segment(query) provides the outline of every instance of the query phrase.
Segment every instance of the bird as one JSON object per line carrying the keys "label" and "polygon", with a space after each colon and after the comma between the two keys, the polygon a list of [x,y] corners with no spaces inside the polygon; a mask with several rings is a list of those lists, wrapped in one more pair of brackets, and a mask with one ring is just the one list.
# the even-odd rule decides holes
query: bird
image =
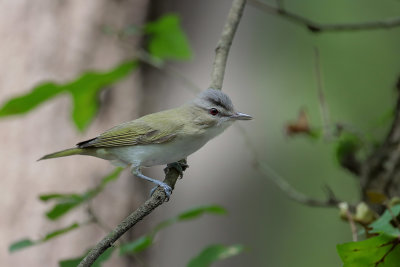
{"label": "bird", "polygon": [[110,161],[114,166],[129,167],[133,175],[156,184],[151,193],[159,186],[163,188],[168,199],[172,192],[172,188],[162,181],[145,176],[142,172],[141,168],[173,163],[186,158],[201,148],[209,141],[220,134],[237,120],[251,120],[252,116],[237,111],[228,95],[220,90],[210,88],[203,91],[194,99],[178,107],[146,115],[135,120],[123,123],[114,127],[91,139],[77,143],[75,147],[45,155],[38,160],[50,159],[74,155],[87,155]]}

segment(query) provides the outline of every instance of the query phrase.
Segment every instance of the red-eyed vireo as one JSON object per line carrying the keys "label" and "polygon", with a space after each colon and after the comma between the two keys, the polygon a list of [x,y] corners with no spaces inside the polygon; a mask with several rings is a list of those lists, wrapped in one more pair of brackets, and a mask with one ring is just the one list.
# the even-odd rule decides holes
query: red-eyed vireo
{"label": "red-eyed vireo", "polygon": [[125,167],[130,166],[133,174],[138,177],[152,182],[162,187],[169,198],[172,191],[168,185],[158,180],[143,175],[140,168],[172,163],[185,158],[199,149],[210,140],[220,134],[236,120],[251,120],[251,116],[236,111],[229,97],[220,90],[208,89],[201,93],[193,100],[179,107],[147,115],[132,121],[121,124],[112,128],[92,139],[78,143],[76,147],[64,150],[43,156],[40,160],[75,155],[87,155],[109,160],[113,165]]}

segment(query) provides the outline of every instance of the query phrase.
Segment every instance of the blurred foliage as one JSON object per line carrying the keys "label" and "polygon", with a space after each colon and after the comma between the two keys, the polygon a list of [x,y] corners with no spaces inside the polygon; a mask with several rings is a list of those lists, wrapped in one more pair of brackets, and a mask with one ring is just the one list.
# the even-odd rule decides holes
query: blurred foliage
{"label": "blurred foliage", "polygon": [[[115,249],[114,247],[110,247],[90,266],[95,267],[101,267],[103,263],[109,259],[111,259],[110,258],[112,254]],[[75,267],[79,265],[79,264],[83,259],[86,255],[86,253],[84,256],[73,259],[69,259],[60,261],[59,264],[60,267]]]}
{"label": "blurred foliage", "polygon": [[81,131],[85,130],[96,114],[99,107],[98,99],[100,91],[131,73],[138,65],[138,61],[129,61],[122,63],[116,67],[108,71],[102,72],[86,72],[73,81],[65,84],[47,83],[42,84],[32,89],[32,91],[24,95],[10,99],[0,108],[0,117],[4,117],[12,115],[20,115],[30,111],[46,101],[61,93],[69,93],[73,99],[73,107],[72,118],[77,128]]}
{"label": "blurred foliage", "polygon": [[106,185],[110,182],[115,180],[119,177],[121,172],[122,172],[123,168],[115,168],[115,170],[102,179],[101,183],[93,189],[90,189],[84,193],[80,194],[54,194],[54,193],[42,195],[38,196],[40,200],[45,202],[50,201],[56,201],[56,203],[52,209],[46,213],[47,218],[51,220],[55,220],[59,218],[64,215],[72,209],[96,197],[99,193],[103,191]]}
{"label": "blurred foliage", "polygon": [[[153,245],[155,236],[159,231],[175,223],[196,219],[205,214],[218,215],[224,215],[228,212],[223,207],[216,205],[197,207],[181,213],[176,216],[161,222],[148,234],[138,238],[133,241],[109,248],[96,262],[99,265],[92,265],[95,266],[101,266],[100,264],[110,258],[115,249],[119,247],[120,256],[128,254],[132,255],[143,251]],[[197,257],[196,262],[210,263],[214,261],[222,259],[238,254],[244,248],[240,245],[237,245],[229,247],[219,246],[209,248],[207,253],[202,253]],[[87,255],[86,254],[77,258],[64,260],[60,262],[60,266],[75,266]],[[29,243],[29,240],[23,240],[13,245],[16,246],[20,246],[21,250],[23,246],[28,247],[23,242]],[[192,265],[195,266],[209,266],[207,265]],[[67,232],[58,231],[62,234]]]}
{"label": "blurred foliage", "polygon": [[47,234],[42,238],[38,240],[34,241],[30,239],[23,239],[19,241],[15,242],[9,246],[9,250],[10,252],[14,252],[34,245],[37,245],[50,240],[56,237],[69,232],[80,227],[80,224],[76,223],[73,223],[73,224],[67,227],[53,231]]}
{"label": "blurred foliage", "polygon": [[224,215],[228,212],[222,207],[217,205],[213,205],[209,206],[204,206],[193,208],[167,220],[161,222],[156,226],[154,228],[150,233],[135,240],[131,242],[124,244],[120,246],[120,255],[129,254],[133,254],[142,251],[152,245],[154,241],[155,235],[161,230],[176,223],[185,221],[190,220],[196,219],[205,214]]}
{"label": "blurred foliage", "polygon": [[216,245],[212,245],[207,247],[197,256],[191,260],[187,266],[188,267],[206,267],[211,266],[211,264],[217,261],[221,260],[237,255],[243,251],[244,249],[243,245],[232,245],[228,246],[217,244]]}
{"label": "blurred foliage", "polygon": [[[22,115],[32,110],[45,102],[62,93],[69,93],[73,98],[72,120],[79,131],[85,131],[96,115],[99,108],[99,93],[106,87],[114,84],[133,72],[139,65],[139,60],[131,60],[123,63],[107,71],[101,72],[88,71],[82,74],[74,80],[65,84],[59,84],[52,82],[43,83],[35,87],[28,93],[9,99],[0,108],[0,118],[15,115]],[[178,15],[169,14],[163,16],[154,22],[150,22],[143,27],[142,34],[148,35],[149,39],[147,46],[151,56],[160,60],[185,60],[191,58],[191,50],[186,37],[180,25],[180,21]],[[137,27],[130,27],[137,30]]]}
{"label": "blurred foliage", "polygon": [[180,18],[176,15],[168,14],[170,15],[165,15],[158,20],[153,22],[148,23],[145,27],[145,31],[149,36],[148,50],[151,55],[157,58],[165,60],[187,60],[191,58],[191,50],[187,38],[180,25]]}

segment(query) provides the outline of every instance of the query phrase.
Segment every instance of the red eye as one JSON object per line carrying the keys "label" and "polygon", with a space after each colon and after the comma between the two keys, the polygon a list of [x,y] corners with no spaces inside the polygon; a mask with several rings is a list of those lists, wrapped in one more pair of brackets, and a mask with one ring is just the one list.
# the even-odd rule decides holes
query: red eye
{"label": "red eye", "polygon": [[219,112],[217,109],[213,108],[212,107],[209,111],[210,114],[214,116],[216,116]]}

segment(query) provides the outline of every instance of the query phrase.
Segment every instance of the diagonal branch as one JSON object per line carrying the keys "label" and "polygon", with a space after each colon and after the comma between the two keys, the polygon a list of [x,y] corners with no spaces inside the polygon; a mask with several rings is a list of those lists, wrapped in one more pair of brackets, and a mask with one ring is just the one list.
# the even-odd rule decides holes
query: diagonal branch
{"label": "diagonal branch", "polygon": [[282,6],[278,7],[273,6],[263,1],[257,0],[249,0],[249,3],[263,11],[268,13],[275,14],[284,18],[294,23],[305,26],[309,30],[314,33],[323,32],[355,31],[365,30],[388,29],[400,26],[400,17],[396,17],[390,18],[374,21],[355,23],[331,24],[323,24],[319,23],[297,14],[291,12],[286,10]]}

